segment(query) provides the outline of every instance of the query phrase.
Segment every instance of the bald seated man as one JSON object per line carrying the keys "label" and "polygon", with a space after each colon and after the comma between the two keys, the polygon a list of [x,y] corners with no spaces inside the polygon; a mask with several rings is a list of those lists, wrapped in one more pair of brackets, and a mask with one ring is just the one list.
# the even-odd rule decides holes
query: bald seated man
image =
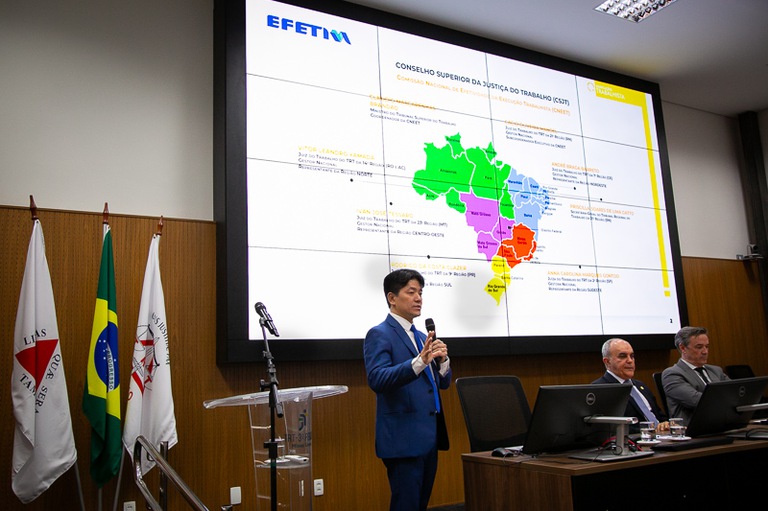
{"label": "bald seated man", "polygon": [[[637,417],[639,422],[649,421],[657,423],[657,432],[662,433],[668,431],[669,425],[667,416],[659,406],[651,390],[641,381],[633,378],[636,370],[634,349],[625,339],[613,338],[606,341],[602,347],[603,362],[606,370],[602,377],[592,382],[593,384],[628,383],[634,386],[624,414],[628,417]],[[639,431],[639,425],[630,425],[630,432],[635,433]]]}

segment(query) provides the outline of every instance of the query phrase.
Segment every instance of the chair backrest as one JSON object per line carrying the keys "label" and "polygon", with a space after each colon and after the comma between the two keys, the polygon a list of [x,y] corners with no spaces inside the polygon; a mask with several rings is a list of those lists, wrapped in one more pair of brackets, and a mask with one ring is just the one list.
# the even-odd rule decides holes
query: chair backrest
{"label": "chair backrest", "polygon": [[652,376],[654,380],[661,403],[661,405],[668,417],[669,415],[669,410],[664,389],[662,382],[662,372],[655,372]]}
{"label": "chair backrest", "polygon": [[476,376],[456,379],[456,386],[466,425],[470,442],[470,448],[472,452],[491,450],[495,448],[522,445],[525,440],[531,415],[531,410],[519,379],[515,376]]}
{"label": "chair backrest", "polygon": [[755,375],[750,365],[744,364],[739,364],[737,365],[729,365],[725,366],[725,371],[729,378],[733,379],[750,378],[755,376]]}

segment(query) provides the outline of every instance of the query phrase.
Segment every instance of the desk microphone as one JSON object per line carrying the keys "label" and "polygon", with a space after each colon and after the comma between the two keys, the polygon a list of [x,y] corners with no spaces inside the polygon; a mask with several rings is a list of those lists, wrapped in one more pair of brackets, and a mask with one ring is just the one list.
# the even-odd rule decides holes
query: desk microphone
{"label": "desk microphone", "polygon": [[260,317],[260,321],[272,335],[279,338],[279,334],[276,328],[270,315],[267,311],[265,305],[261,302],[255,302],[255,309]]}

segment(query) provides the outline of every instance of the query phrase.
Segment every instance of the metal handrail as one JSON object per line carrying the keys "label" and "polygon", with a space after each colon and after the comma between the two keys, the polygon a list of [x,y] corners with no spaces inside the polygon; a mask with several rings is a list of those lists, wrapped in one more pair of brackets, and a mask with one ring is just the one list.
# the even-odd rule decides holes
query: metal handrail
{"label": "metal handrail", "polygon": [[157,450],[146,438],[141,435],[137,437],[134,447],[134,475],[135,481],[146,501],[153,511],[164,511],[162,506],[155,499],[143,479],[141,468],[141,463],[142,455],[141,451],[143,447],[154,460],[159,469],[177,489],[193,509],[197,511],[210,511],[187,485],[161,454]]}

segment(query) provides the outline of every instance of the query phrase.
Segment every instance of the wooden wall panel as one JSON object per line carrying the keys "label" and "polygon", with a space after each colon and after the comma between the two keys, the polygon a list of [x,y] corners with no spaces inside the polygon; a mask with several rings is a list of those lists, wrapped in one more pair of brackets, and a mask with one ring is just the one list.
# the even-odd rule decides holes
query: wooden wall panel
{"label": "wooden wall panel", "polygon": [[685,258],[684,263],[684,274],[690,321],[692,325],[705,327],[709,329],[710,347],[709,360],[717,365],[750,364],[757,374],[768,374],[768,339],[758,276],[758,264],[765,263],[754,261],[728,261],[698,258]]}
{"label": "wooden wall panel", "polygon": [[[228,502],[230,486],[243,487],[243,511],[255,509],[247,412],[240,408],[203,409],[205,400],[258,391],[260,379],[266,377],[265,365],[248,364],[219,367],[215,365],[215,224],[208,222],[166,219],[160,250],[161,268],[166,299],[179,444],[170,451],[170,462],[211,510]],[[281,388],[343,383],[350,390],[345,394],[315,401],[313,412],[314,476],[325,480],[325,495],[314,499],[315,511],[387,510],[389,492],[384,467],[374,454],[375,397],[367,387],[362,360],[330,362],[275,362]],[[42,210],[39,214],[43,226],[57,306],[60,333],[81,476],[87,511],[97,509],[98,493],[88,475],[90,426],[80,410],[101,246],[101,214]],[[711,328],[713,364],[750,363],[759,374],[768,374],[768,344],[754,264],[735,261],[684,258],[684,269],[691,321]],[[6,411],[0,420],[0,466],[9,474],[14,425],[10,400],[13,330],[31,225],[29,210],[0,206],[0,238],[5,248],[0,254],[0,407]],[[120,364],[124,411],[141,287],[149,244],[158,219],[112,215],[110,221],[114,238],[120,344]],[[534,402],[539,385],[590,382],[603,372],[599,353],[562,354],[453,359],[454,377],[488,374],[516,374],[522,378],[529,401]],[[452,449],[442,453],[431,505],[464,501],[460,453],[470,450],[457,395],[453,387],[443,394]],[[0,482],[0,490],[7,510],[77,509],[74,473],[68,472],[31,505],[23,506],[12,493],[9,475]],[[649,384],[652,374],[677,360],[674,350],[638,353],[638,376]],[[120,486],[120,502],[133,499],[143,506],[127,462]],[[117,477],[103,488],[103,509],[110,509],[117,485]],[[188,509],[182,498],[170,489],[170,510]],[[146,479],[156,489],[156,469]]]}

